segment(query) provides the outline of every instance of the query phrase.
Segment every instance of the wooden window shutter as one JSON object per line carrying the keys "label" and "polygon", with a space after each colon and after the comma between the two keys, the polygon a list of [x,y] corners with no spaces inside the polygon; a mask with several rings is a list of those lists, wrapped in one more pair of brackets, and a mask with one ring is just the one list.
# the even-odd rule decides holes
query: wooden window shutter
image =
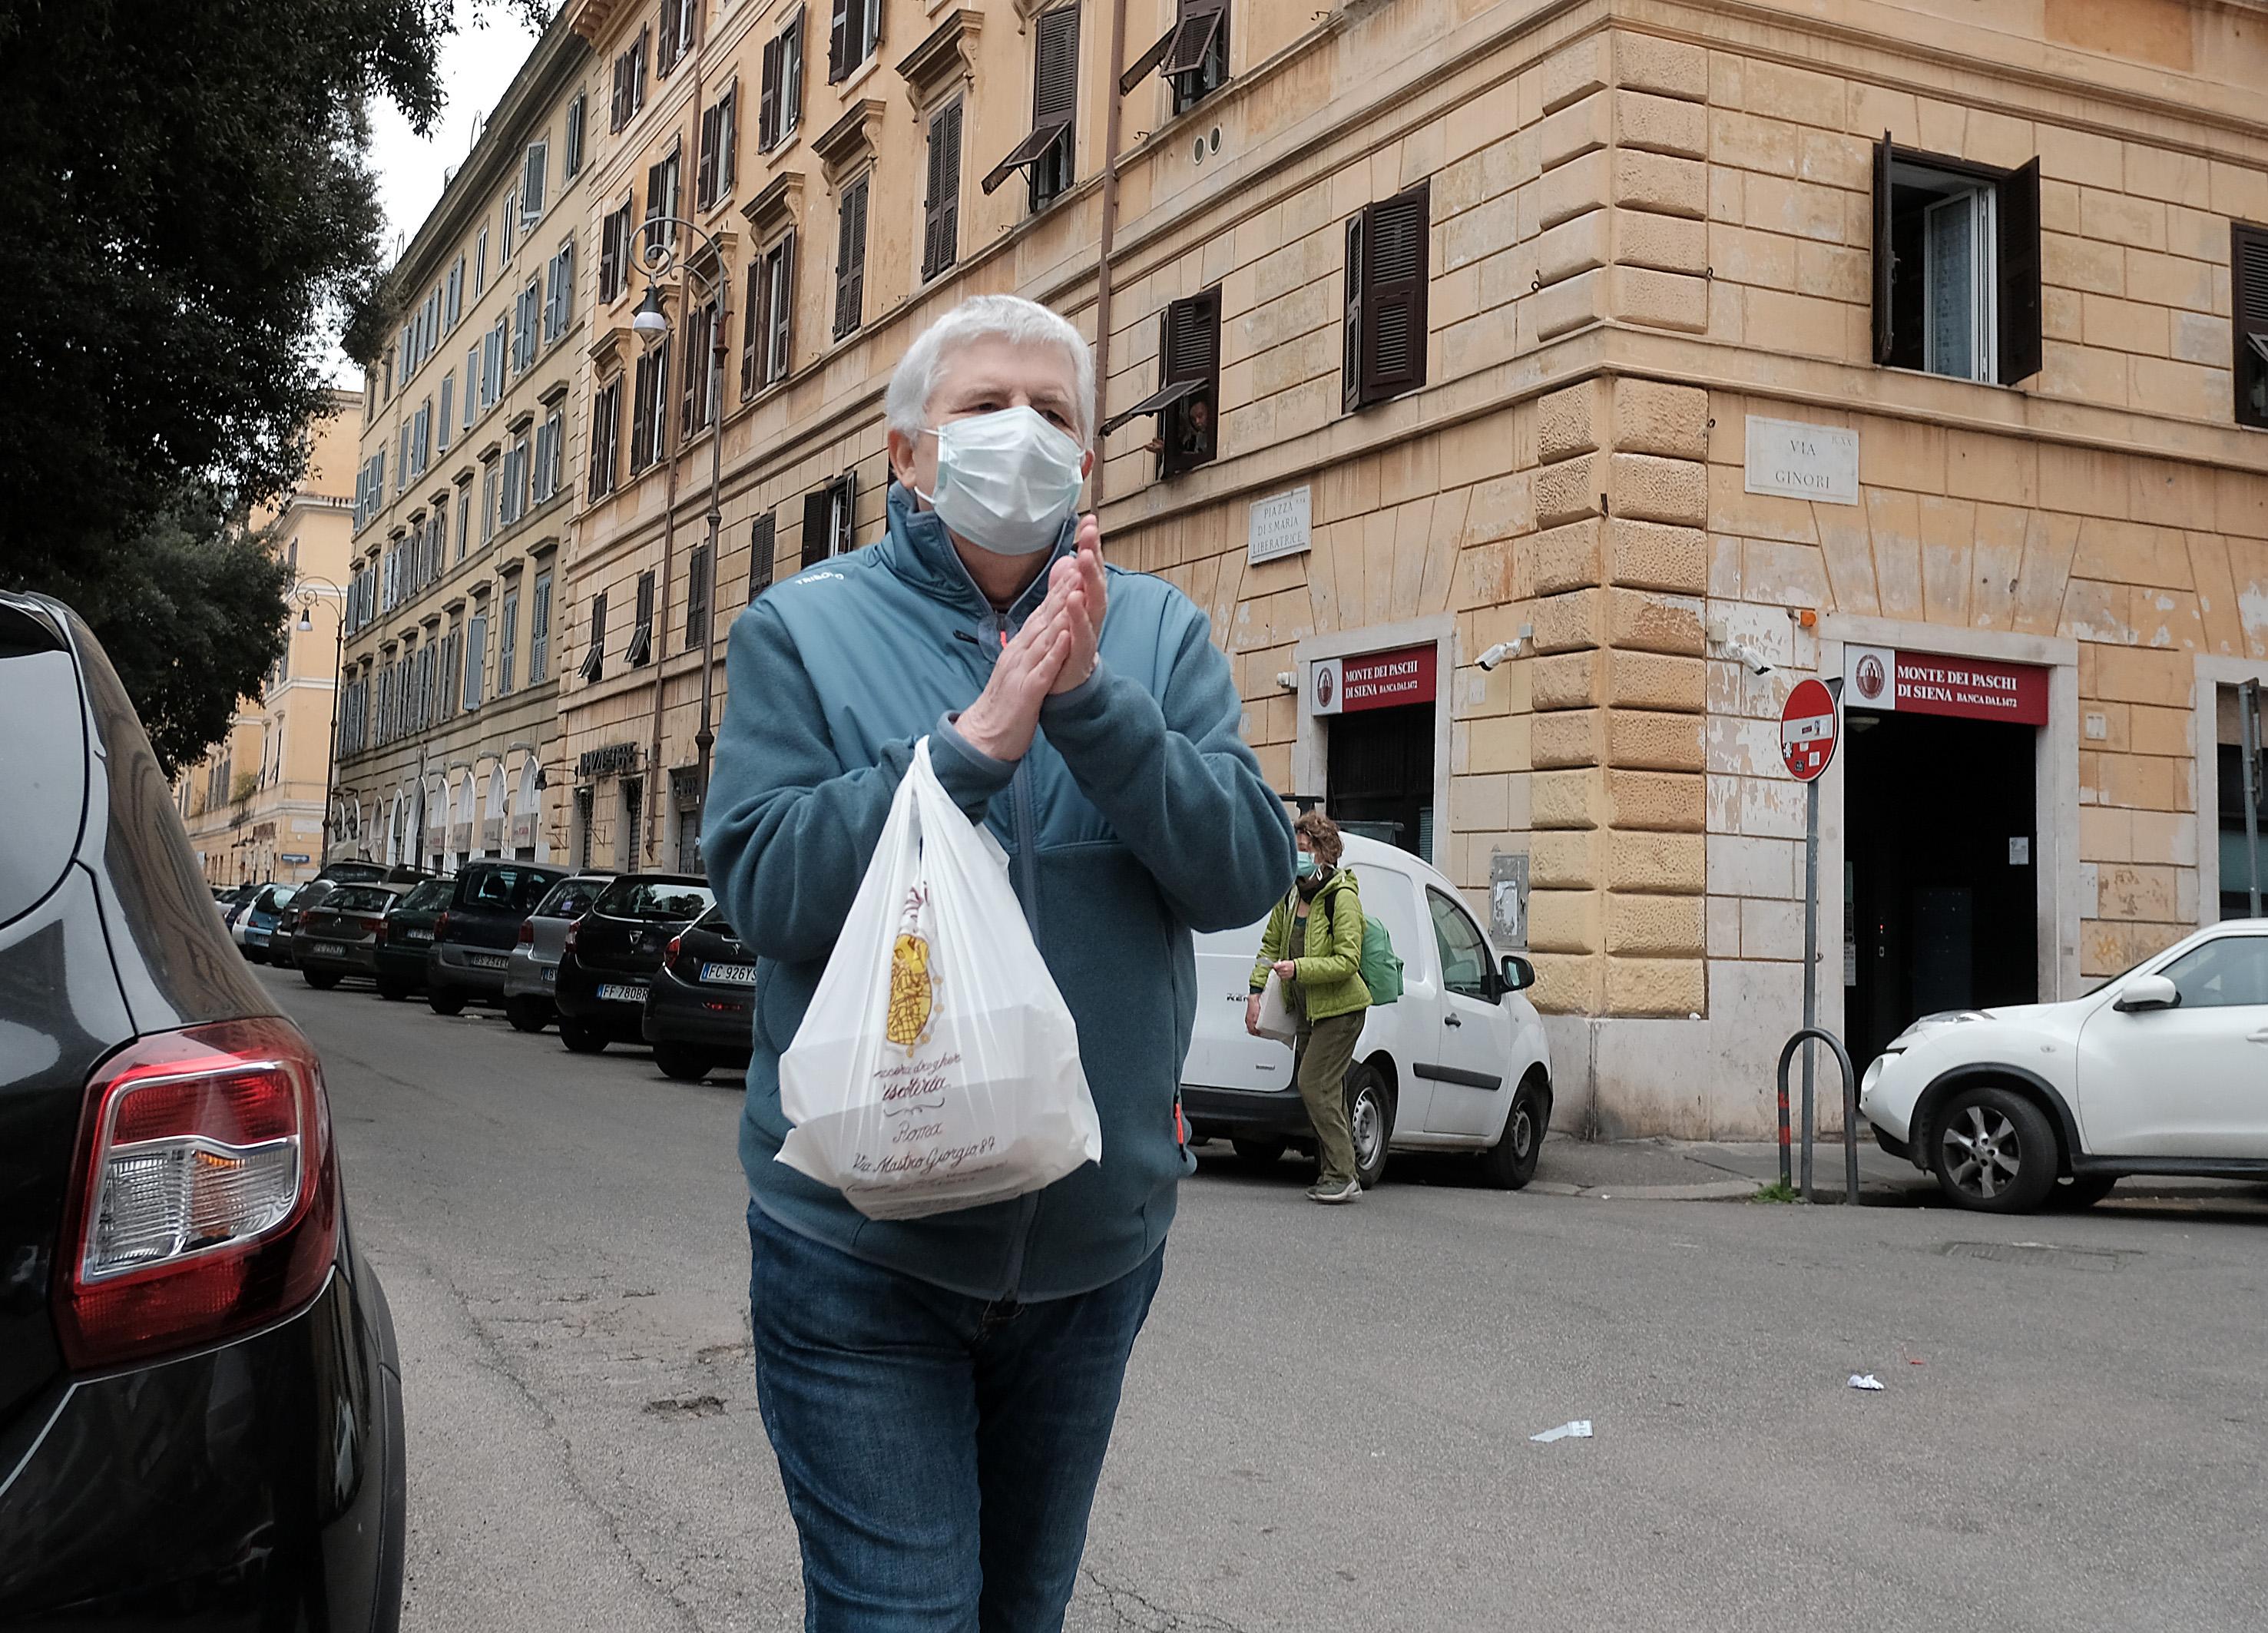
{"label": "wooden window shutter", "polygon": [[1076,119],[1079,26],[1079,8],[1075,3],[1044,13],[1038,18],[1035,71],[1034,125],[1035,130],[1055,121]]}
{"label": "wooden window shutter", "polygon": [[831,548],[830,519],[832,506],[832,484],[826,484],[807,493],[804,500],[800,560],[802,567],[808,568],[828,560]]}
{"label": "wooden window shutter", "polygon": [[741,349],[740,392],[744,401],[755,394],[759,378],[758,363],[760,340],[767,333],[766,314],[763,309],[763,295],[766,281],[762,257],[753,258],[749,267],[744,311],[743,344]]}
{"label": "wooden window shutter", "polygon": [[769,511],[755,519],[751,529],[748,600],[752,603],[773,581],[776,550],[776,513]]}
{"label": "wooden window shutter", "polygon": [[2233,369],[2235,384],[2235,420],[2242,425],[2268,429],[2268,228],[2233,222],[2232,226],[2232,284],[2234,344]]}
{"label": "wooden window shutter", "polygon": [[1220,294],[1217,288],[1170,304],[1162,317],[1160,383],[1162,394],[1177,386],[1194,386],[1161,410],[1159,425],[1161,444],[1160,474],[1172,476],[1211,460],[1218,451],[1219,379],[1220,343]]}
{"label": "wooden window shutter", "polygon": [[1351,411],[1361,404],[1362,316],[1366,265],[1365,261],[1368,206],[1348,218],[1345,229],[1345,287],[1343,313],[1343,409]]}
{"label": "wooden window shutter", "polygon": [[792,356],[792,326],[797,234],[791,232],[769,258],[777,261],[779,270],[777,289],[769,290],[770,328],[764,372],[768,383],[784,379],[791,371]]}
{"label": "wooden window shutter", "polygon": [[859,0],[832,0],[828,80],[830,84],[839,82],[856,64],[850,59],[851,40],[850,35],[851,17],[850,7]]}
{"label": "wooden window shutter", "polygon": [[1995,187],[1998,384],[2011,385],[2040,372],[2043,359],[2041,259],[2041,166],[2036,158],[2003,178]]}
{"label": "wooden window shutter", "polygon": [[720,149],[723,105],[718,103],[703,111],[701,120],[700,150],[696,171],[696,208],[704,210],[714,203],[717,195],[718,170]]}
{"label": "wooden window shutter", "polygon": [[1873,167],[1873,334],[1875,364],[1888,364],[1895,346],[1893,297],[1896,261],[1893,247],[1893,219],[1895,148],[1888,133],[1874,146]]}
{"label": "wooden window shutter", "polygon": [[1369,207],[1361,323],[1363,401],[1373,401],[1423,386],[1425,379],[1429,268],[1429,183],[1421,184]]}
{"label": "wooden window shutter", "polygon": [[759,114],[759,151],[770,151],[779,141],[780,129],[779,107],[781,69],[784,35],[770,40],[763,48]]}
{"label": "wooden window shutter", "polygon": [[954,264],[957,252],[957,226],[961,175],[960,150],[962,104],[956,101],[932,113],[929,123],[929,143],[923,278],[930,278]]}

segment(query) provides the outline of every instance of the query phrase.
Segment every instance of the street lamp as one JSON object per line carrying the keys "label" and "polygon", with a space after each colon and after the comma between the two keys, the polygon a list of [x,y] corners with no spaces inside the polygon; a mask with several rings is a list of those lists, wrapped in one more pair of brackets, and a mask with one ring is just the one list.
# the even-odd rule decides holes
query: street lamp
{"label": "street lamp", "polygon": [[320,577],[303,576],[296,579],[289,596],[300,610],[295,626],[299,632],[311,632],[313,628],[312,611],[318,603],[327,603],[334,613],[335,630],[331,732],[327,754],[325,790],[321,818],[323,840],[317,871],[328,864],[328,851],[333,816],[332,801],[339,739],[345,590]]}
{"label": "street lamp", "polygon": [[[674,270],[698,281],[715,310],[710,327],[710,375],[705,400],[711,416],[710,492],[707,512],[699,728],[696,733],[696,802],[704,815],[713,745],[713,679],[718,544],[721,522],[721,460],[724,379],[727,342],[729,285],[721,249],[712,237],[691,222],[671,215],[647,217],[638,259],[649,282],[632,318],[632,331],[651,343],[668,335],[671,326],[659,285]],[[711,271],[700,271],[698,261],[679,257],[675,232],[681,230],[704,246]],[[658,749],[662,687],[656,673],[656,744]],[[665,541],[674,531],[674,503],[665,508]],[[649,795],[646,810],[651,813],[659,803]]]}

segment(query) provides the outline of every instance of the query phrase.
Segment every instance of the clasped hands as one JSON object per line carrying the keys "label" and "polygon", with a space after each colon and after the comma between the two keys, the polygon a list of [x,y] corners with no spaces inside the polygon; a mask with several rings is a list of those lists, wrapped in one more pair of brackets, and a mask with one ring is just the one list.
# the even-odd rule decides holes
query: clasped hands
{"label": "clasped hands", "polygon": [[1030,747],[1045,699],[1081,685],[1094,673],[1107,595],[1098,521],[1092,513],[1080,519],[1074,552],[1053,563],[1043,602],[1005,646],[982,693],[955,723],[964,739],[981,752],[1000,761],[1019,761]]}

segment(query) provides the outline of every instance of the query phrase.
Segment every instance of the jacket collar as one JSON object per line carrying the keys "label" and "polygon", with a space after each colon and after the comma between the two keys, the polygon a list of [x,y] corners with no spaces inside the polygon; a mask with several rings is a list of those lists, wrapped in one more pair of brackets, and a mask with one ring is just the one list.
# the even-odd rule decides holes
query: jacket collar
{"label": "jacket collar", "polygon": [[[935,599],[983,619],[994,611],[964,565],[942,520],[932,511],[919,508],[909,489],[892,478],[885,498],[888,529],[883,548],[889,565],[899,577]],[[1006,622],[1020,624],[1044,599],[1049,573],[1055,560],[1074,550],[1079,518],[1075,513],[1066,523],[1044,566],[1008,611]]]}

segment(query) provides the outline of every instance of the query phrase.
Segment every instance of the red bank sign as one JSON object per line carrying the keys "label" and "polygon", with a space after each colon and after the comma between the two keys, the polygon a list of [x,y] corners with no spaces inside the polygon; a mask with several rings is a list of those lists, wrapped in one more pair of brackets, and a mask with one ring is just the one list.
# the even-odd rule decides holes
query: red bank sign
{"label": "red bank sign", "polygon": [[1911,651],[1881,647],[1847,645],[1845,650],[1845,707],[1873,710],[1893,710],[1997,720],[2041,726],[2048,720],[2048,670],[2042,666]]}
{"label": "red bank sign", "polygon": [[1432,702],[1436,695],[1437,647],[1429,644],[1386,652],[1317,661],[1310,665],[1307,699],[1312,713],[1325,715]]}

